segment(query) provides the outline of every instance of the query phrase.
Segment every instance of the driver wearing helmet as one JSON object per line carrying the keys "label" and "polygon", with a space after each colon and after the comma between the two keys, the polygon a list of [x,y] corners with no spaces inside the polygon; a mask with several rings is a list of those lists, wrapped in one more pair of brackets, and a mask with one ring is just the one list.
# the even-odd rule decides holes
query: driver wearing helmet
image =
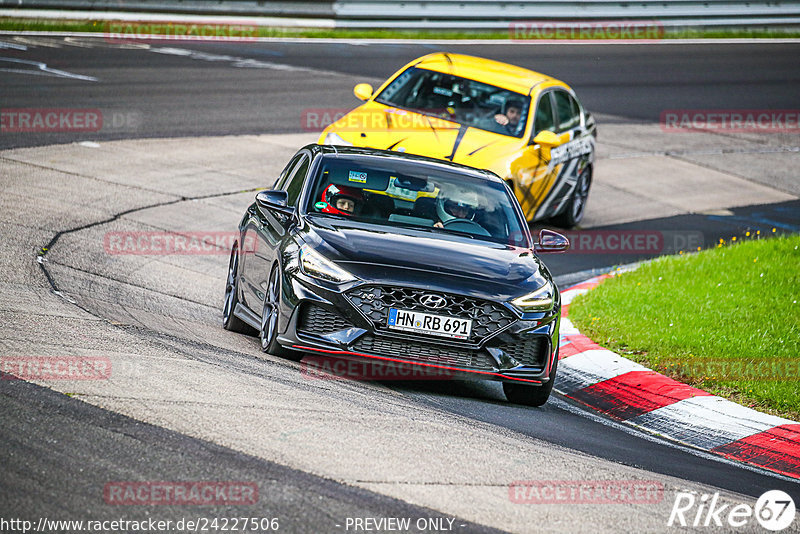
{"label": "driver wearing helmet", "polygon": [[320,200],[326,204],[320,211],[326,213],[347,216],[352,216],[360,212],[361,207],[363,203],[363,195],[360,189],[347,186],[343,186],[331,184],[324,190]]}
{"label": "driver wearing helmet", "polygon": [[457,189],[445,194],[440,194],[436,202],[436,206],[437,214],[440,220],[434,224],[434,227],[443,228],[448,222],[456,220],[473,220],[477,208],[479,204],[478,195],[473,191]]}

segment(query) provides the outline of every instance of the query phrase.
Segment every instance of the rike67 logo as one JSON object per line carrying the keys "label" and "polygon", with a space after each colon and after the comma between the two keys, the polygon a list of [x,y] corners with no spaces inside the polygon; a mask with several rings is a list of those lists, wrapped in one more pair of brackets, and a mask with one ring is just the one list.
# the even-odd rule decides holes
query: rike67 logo
{"label": "rike67 logo", "polygon": [[720,504],[719,499],[719,493],[698,495],[692,492],[678,492],[668,522],[668,526],[697,527],[716,527],[739,528],[751,525],[753,518],[765,529],[775,532],[784,530],[794,522],[796,510],[793,498],[781,490],[770,490],[761,495],[753,507],[745,503],[735,504]]}

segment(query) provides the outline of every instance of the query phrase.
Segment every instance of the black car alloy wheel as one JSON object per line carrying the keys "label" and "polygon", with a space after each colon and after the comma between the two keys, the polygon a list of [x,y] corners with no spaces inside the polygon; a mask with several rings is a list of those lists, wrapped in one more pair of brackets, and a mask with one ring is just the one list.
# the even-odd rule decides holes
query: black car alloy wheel
{"label": "black car alloy wheel", "polygon": [[250,327],[233,314],[238,301],[238,244],[234,244],[231,254],[226,282],[223,312],[223,325],[225,329],[240,333],[245,333],[251,331]]}
{"label": "black car alloy wheel", "polygon": [[276,263],[271,272],[263,304],[261,320],[261,326],[259,334],[262,351],[277,356],[285,357],[297,360],[301,358],[302,354],[282,347],[277,340],[280,314],[281,286],[281,275],[279,266]]}
{"label": "black car alloy wheel", "polygon": [[273,353],[277,347],[276,340],[277,336],[279,309],[278,305],[280,293],[279,280],[279,270],[277,264],[272,270],[269,280],[262,311],[260,335],[261,347],[264,352]]}

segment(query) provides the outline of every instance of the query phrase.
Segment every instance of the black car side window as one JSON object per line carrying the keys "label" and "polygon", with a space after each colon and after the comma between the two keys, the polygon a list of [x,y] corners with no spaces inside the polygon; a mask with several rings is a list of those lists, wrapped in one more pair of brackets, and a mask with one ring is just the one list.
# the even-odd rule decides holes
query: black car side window
{"label": "black car side window", "polygon": [[579,126],[580,122],[580,109],[577,103],[573,97],[564,91],[556,91],[554,94],[556,102],[556,107],[558,118],[558,131],[563,132]]}
{"label": "black car side window", "polygon": [[288,192],[287,202],[289,206],[295,206],[302,190],[309,167],[310,159],[306,154],[302,154],[300,160],[291,171],[284,187],[281,188]]}
{"label": "black car side window", "polygon": [[300,158],[304,157],[304,154],[301,153],[294,156],[284,168],[281,172],[278,178],[272,187],[273,189],[282,190],[284,189],[291,170],[295,167]]}
{"label": "black car side window", "polygon": [[533,138],[542,131],[548,130],[555,132],[555,126],[551,98],[551,93],[548,92],[541,95],[536,111],[534,119],[534,125]]}

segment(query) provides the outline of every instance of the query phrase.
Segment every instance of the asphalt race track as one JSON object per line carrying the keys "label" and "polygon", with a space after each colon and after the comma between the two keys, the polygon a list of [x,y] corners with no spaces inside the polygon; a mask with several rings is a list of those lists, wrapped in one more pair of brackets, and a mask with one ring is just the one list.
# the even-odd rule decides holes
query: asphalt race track
{"label": "asphalt race track", "polygon": [[[316,138],[308,113],[353,108],[352,86],[361,80],[376,84],[407,61],[443,45],[338,43],[112,44],[99,39],[0,35],[0,108],[82,108],[102,111],[103,130],[83,133],[21,132],[0,134],[1,267],[0,354],[24,356],[88,355],[110,358],[114,370],[110,380],[75,382],[0,381],[0,463],[0,516],[33,519],[180,519],[186,517],[280,517],[281,532],[345,532],[347,517],[451,518],[454,531],[573,532],[664,531],[676,491],[720,492],[723,502],[754,502],[765,490],[782,489],[800,503],[800,482],[739,465],[626,429],[557,395],[540,410],[506,404],[499,385],[467,382],[357,382],[308,379],[299,364],[260,354],[257,340],[223,331],[219,319],[227,251],[191,256],[118,255],[110,251],[103,238],[115,231],[231,231],[256,190],[268,186],[297,147]],[[674,241],[659,250],[619,251],[600,249],[545,258],[562,287],[614,266],[712,243],[746,231],[800,232],[800,141],[794,133],[669,134],[658,127],[660,112],[669,109],[797,109],[800,44],[780,44],[534,45],[447,45],[448,50],[507,60],[569,81],[599,122],[598,172],[583,230],[601,233],[660,232]],[[111,481],[245,480],[259,485],[259,503],[248,506],[112,506],[103,501],[103,487]],[[662,484],[665,496],[659,503],[600,505],[516,504],[508,498],[511,481],[532,480],[644,480]],[[660,194],[659,185],[678,183],[676,196]]]}

